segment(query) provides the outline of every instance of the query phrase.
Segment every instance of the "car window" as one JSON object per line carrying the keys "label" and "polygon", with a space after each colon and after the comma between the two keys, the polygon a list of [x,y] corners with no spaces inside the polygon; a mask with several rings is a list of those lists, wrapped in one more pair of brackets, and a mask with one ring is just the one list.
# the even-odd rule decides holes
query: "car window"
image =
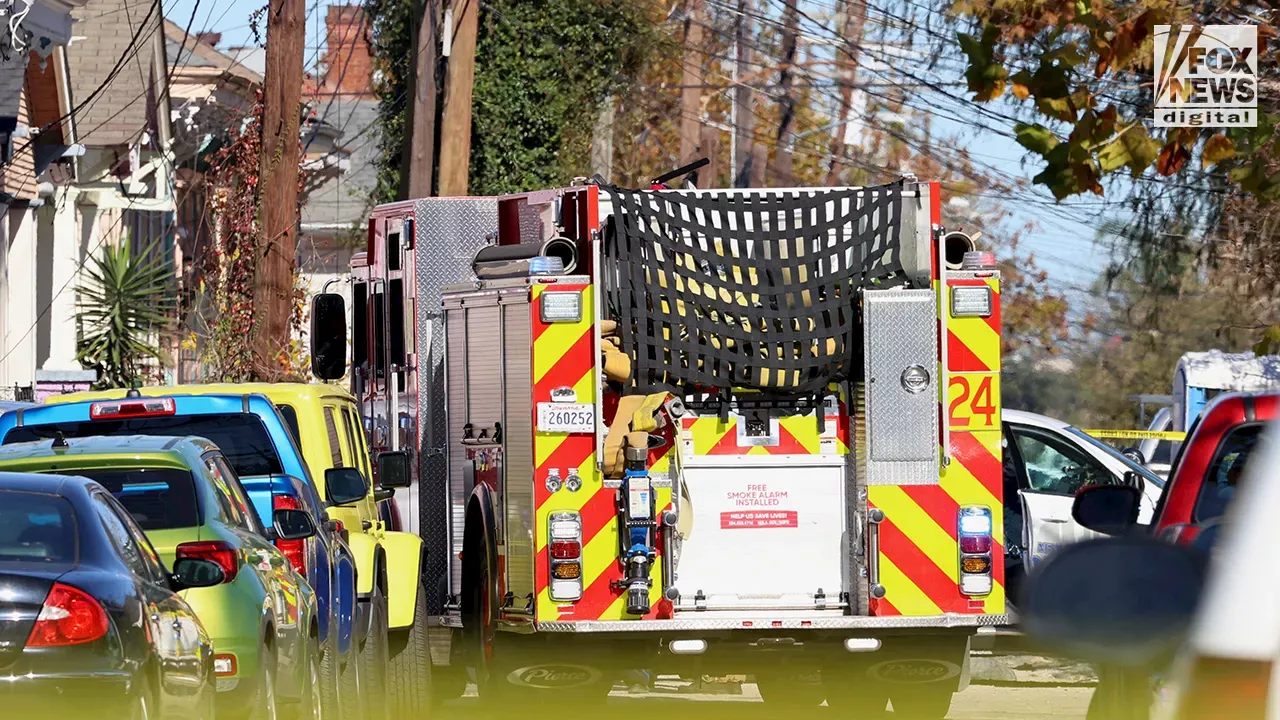
{"label": "car window", "polygon": [[300,445],[301,443],[301,437],[298,414],[296,410],[292,405],[286,404],[278,404],[277,407],[295,441]]}
{"label": "car window", "polygon": [[1126,467],[1127,470],[1132,471],[1143,477],[1145,481],[1154,485],[1159,488],[1164,488],[1165,481],[1145,467],[1136,463],[1111,446],[1093,437],[1074,427],[1068,427],[1066,431],[1081,441],[1090,445],[1109,456]]}
{"label": "car window", "polygon": [[12,428],[5,436],[3,444],[52,439],[59,430],[67,437],[139,435],[156,436],[195,436],[210,439],[226,456],[239,477],[246,477],[279,474],[283,472],[278,453],[266,427],[258,416],[250,413],[227,413],[221,414],[181,415],[119,420],[105,420],[38,425],[25,425]]}
{"label": "car window", "polygon": [[196,527],[203,523],[190,470],[171,468],[132,468],[128,469],[103,469],[77,470],[76,474],[95,480],[106,488],[144,531]]}
{"label": "car window", "polygon": [[1082,486],[1096,484],[1110,484],[1116,482],[1116,477],[1087,452],[1064,437],[1053,432],[1027,426],[1013,425],[1012,430],[1025,470],[1027,487],[1033,491],[1064,495],[1074,495]]}
{"label": "car window", "polygon": [[348,406],[342,410],[354,455],[354,461],[359,469],[367,475],[370,471],[368,451],[355,414]]}
{"label": "car window", "polygon": [[134,521],[130,512],[117,501],[113,503],[108,501],[109,505],[124,525],[129,533],[133,546],[136,547],[143,561],[148,567],[151,574],[151,579],[158,584],[167,585],[166,571],[162,562],[142,528]]}
{"label": "car window", "polygon": [[327,406],[323,408],[323,413],[332,465],[333,467],[338,468],[344,467],[342,451],[340,445],[339,435],[333,412],[333,408]]}
{"label": "car window", "polygon": [[4,490],[0,494],[0,561],[40,562],[45,563],[73,563],[78,561],[78,531],[72,506],[65,498],[50,494]]}
{"label": "car window", "polygon": [[1262,430],[1263,424],[1241,425],[1231,430],[1220,442],[1214,459],[1203,479],[1192,515],[1192,522],[1199,523],[1221,517],[1224,513],[1237,488],[1238,483]]}
{"label": "car window", "polygon": [[233,468],[223,455],[213,455],[213,460],[224,478],[226,478],[231,500],[240,513],[245,515],[250,522],[250,529],[261,534],[266,521],[258,516],[253,504],[249,499],[248,495]]}
{"label": "car window", "polygon": [[144,579],[153,580],[151,568],[145,560],[135,540],[105,495],[95,492],[92,496],[95,510],[115,550],[132,572]]}
{"label": "car window", "polygon": [[217,455],[208,455],[203,459],[208,470],[215,490],[229,522],[249,532],[258,532],[252,519],[254,515],[248,504],[238,501],[232,488],[232,483],[239,484],[234,475],[227,472],[217,461]]}

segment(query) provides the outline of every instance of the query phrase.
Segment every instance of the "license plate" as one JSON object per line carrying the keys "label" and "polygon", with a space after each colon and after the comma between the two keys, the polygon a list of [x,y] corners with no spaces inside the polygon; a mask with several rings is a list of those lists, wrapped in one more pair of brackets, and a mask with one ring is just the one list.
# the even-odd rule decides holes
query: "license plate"
{"label": "license plate", "polygon": [[593,404],[549,403],[539,403],[537,429],[541,432],[555,432],[578,433],[595,432],[596,428]]}

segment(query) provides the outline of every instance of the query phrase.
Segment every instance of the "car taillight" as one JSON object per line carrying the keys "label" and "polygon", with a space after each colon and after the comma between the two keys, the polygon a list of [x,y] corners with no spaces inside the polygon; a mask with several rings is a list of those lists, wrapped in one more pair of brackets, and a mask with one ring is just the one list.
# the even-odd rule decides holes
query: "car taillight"
{"label": "car taillight", "polygon": [[992,546],[993,520],[990,508],[983,506],[961,506],[957,519],[960,556],[959,560],[960,570],[958,582],[960,591],[965,596],[982,596],[991,594],[994,586],[991,552]]}
{"label": "car taillight", "polygon": [[187,558],[207,560],[219,565],[224,574],[223,584],[233,582],[241,566],[241,559],[238,551],[230,544],[224,541],[198,541],[179,544],[174,551],[177,559]]}
{"label": "car taillight", "polygon": [[[305,576],[307,571],[306,558],[306,540],[276,540],[275,545],[288,560],[295,571],[301,575]],[[292,496],[277,494],[273,496],[273,511],[285,509],[292,510],[300,510],[301,506],[298,500]]]}
{"label": "car taillight", "polygon": [[174,415],[176,411],[174,398],[153,398],[151,399],[137,399],[122,401],[91,403],[90,408],[90,418],[94,420],[122,418],[135,418]]}
{"label": "car taillight", "polygon": [[575,512],[554,512],[548,518],[549,529],[550,595],[553,600],[571,602],[581,599],[583,592],[582,563],[582,524],[580,515]]}
{"label": "car taillight", "polygon": [[1159,533],[1159,538],[1163,541],[1179,545],[1190,545],[1200,533],[1201,528],[1195,525],[1187,524],[1175,524],[1167,527]]}
{"label": "car taillight", "polygon": [[71,586],[55,583],[48,594],[38,617],[27,639],[27,647],[51,647],[77,645],[93,642],[103,637],[109,628],[106,612],[96,600],[85,592]]}
{"label": "car taillight", "polygon": [[1272,663],[1265,661],[1199,657],[1193,661],[1189,678],[1179,696],[1177,720],[1263,720],[1267,715],[1268,690],[1273,669]]}

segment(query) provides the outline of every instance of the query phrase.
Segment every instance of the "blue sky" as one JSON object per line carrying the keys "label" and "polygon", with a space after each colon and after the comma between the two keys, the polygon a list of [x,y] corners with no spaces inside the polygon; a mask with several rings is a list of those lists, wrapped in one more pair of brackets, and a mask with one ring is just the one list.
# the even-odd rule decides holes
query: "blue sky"
{"label": "blue sky", "polygon": [[[1081,309],[1089,286],[1110,258],[1109,249],[1095,243],[1098,210],[1113,215],[1116,202],[1085,195],[1056,204],[1048,191],[1029,187],[1011,195],[996,197],[1011,214],[1008,229],[1034,223],[1037,229],[1024,235],[1021,250],[1034,253],[1038,263],[1049,275],[1050,285],[1080,301],[1076,308]],[[939,96],[926,90],[917,98],[916,108],[926,106],[936,110],[933,129],[935,136],[956,135],[974,162],[1008,179],[1031,179],[1039,170],[1034,159],[1028,162],[1026,151],[1007,136],[974,127],[975,123],[1008,132],[1012,124],[993,116],[984,118],[981,111],[961,101],[968,96],[963,87],[948,85],[960,79],[963,68],[950,61],[921,72],[951,87],[950,96]],[[185,28],[195,7],[196,13],[192,33],[209,30],[223,33],[222,47],[254,44],[254,36],[249,23],[253,12],[266,4],[263,0],[165,0],[165,17]],[[325,14],[329,3],[323,0],[307,0],[307,66],[309,71],[323,52]],[[985,241],[999,242],[1000,230],[984,229]],[[1009,109],[996,104],[991,107],[992,113],[1009,114]],[[805,0],[813,4],[810,10],[825,7],[819,0]],[[812,27],[805,31],[816,35],[825,31]],[[1116,186],[1111,193],[1121,193],[1125,188]]]}

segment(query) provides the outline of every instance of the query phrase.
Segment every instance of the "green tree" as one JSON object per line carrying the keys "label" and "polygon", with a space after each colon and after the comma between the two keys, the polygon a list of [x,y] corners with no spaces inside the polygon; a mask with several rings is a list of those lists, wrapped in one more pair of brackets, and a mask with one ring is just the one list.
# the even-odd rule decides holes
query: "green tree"
{"label": "green tree", "polygon": [[417,20],[416,8],[420,13],[419,3],[414,0],[368,0],[365,7],[366,17],[370,18],[368,36],[375,67],[374,88],[380,99],[376,125],[378,136],[377,183],[374,192],[374,203],[384,203],[399,200],[399,196],[406,114],[409,100],[408,88],[414,54],[413,39],[413,25]]}
{"label": "green tree", "polygon": [[98,388],[131,387],[144,377],[147,361],[167,362],[164,352],[155,344],[157,334],[169,328],[173,320],[176,306],[172,285],[172,272],[158,244],[136,251],[126,236],[114,244],[106,244],[85,270],[84,282],[78,288],[80,307],[76,316],[80,332],[76,356],[83,366],[98,371]]}

